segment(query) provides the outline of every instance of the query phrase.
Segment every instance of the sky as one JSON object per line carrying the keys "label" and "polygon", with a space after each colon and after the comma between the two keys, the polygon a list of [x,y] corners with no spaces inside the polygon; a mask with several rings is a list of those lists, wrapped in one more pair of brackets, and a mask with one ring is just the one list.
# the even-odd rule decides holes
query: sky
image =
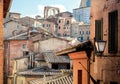
{"label": "sky", "polygon": [[69,12],[73,12],[73,9],[78,8],[79,8],[79,7],[81,0],[13,0],[12,4],[11,5],[10,12],[20,13],[22,17],[27,16],[36,17],[34,16],[39,15],[43,16],[44,11],[44,7],[47,6],[59,7],[60,8],[60,12],[69,11]]}

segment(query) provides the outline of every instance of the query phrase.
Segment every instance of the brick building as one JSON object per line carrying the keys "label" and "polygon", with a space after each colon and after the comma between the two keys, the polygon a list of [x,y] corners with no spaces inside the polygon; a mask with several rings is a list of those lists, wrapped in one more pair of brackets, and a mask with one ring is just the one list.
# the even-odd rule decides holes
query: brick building
{"label": "brick building", "polygon": [[78,40],[82,41],[80,42],[87,41],[89,40],[90,32],[90,25],[88,24],[86,24],[82,22],[77,22],[72,24],[71,25],[71,32],[70,33],[72,34],[70,34],[72,38],[78,38]]}
{"label": "brick building", "polygon": [[11,2],[11,0],[1,0],[0,3],[0,84],[3,84],[3,18],[5,18],[9,10]]}
{"label": "brick building", "polygon": [[43,29],[44,29],[49,32],[55,35],[56,34],[56,30],[57,20],[56,18],[49,18],[51,19],[47,19],[43,21],[42,20],[42,25]]}
{"label": "brick building", "polygon": [[[14,15],[13,15],[13,13],[12,14],[8,14],[11,15],[11,17],[8,17],[4,19],[4,22],[3,25],[4,25],[4,29],[3,30],[4,30],[3,36],[4,35],[4,39],[6,39],[12,36],[14,36],[20,33],[24,32],[28,30],[28,27],[23,25],[19,21],[20,18],[18,18],[19,16],[16,15],[17,13],[14,13]],[[15,15],[15,16],[14,16]]]}
{"label": "brick building", "polygon": [[90,26],[91,31],[90,38],[92,42],[95,37],[95,40],[103,40],[107,41],[106,45],[105,50],[102,56],[99,56],[95,54],[93,54],[93,56],[95,55],[95,61],[93,62],[91,62],[91,73],[93,77],[94,75],[95,80],[98,81],[98,84],[119,84],[120,82],[120,72],[119,74],[120,66],[120,43],[119,45],[120,39],[120,33],[119,35],[120,29],[120,0],[91,0],[91,10],[90,21],[91,19]]}
{"label": "brick building", "polygon": [[28,41],[26,33],[23,35],[21,35],[17,37],[18,36],[14,36],[6,40],[4,40],[4,68],[3,66],[4,72],[4,84],[8,84],[6,83],[10,84],[8,82],[8,80],[14,78],[12,77],[13,75],[13,59],[20,57],[22,57],[28,55],[29,54],[28,50],[29,51],[28,47],[30,42]]}

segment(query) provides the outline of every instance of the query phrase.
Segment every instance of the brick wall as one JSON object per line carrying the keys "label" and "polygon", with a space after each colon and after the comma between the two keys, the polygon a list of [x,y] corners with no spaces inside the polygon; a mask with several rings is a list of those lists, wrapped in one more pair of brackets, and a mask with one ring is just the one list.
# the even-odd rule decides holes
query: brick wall
{"label": "brick wall", "polygon": [[3,18],[3,0],[0,0],[0,84],[3,84],[3,48],[2,50],[3,46],[3,27],[2,29],[3,25],[2,27],[3,22],[2,24]]}
{"label": "brick wall", "polygon": [[5,62],[5,66],[4,67],[6,72],[4,72],[8,75],[12,75],[13,63],[13,59],[16,58],[24,56],[23,55],[23,51],[24,51],[23,47],[23,43],[24,45],[25,43],[27,48],[27,43],[29,43],[25,40],[10,40],[12,41],[7,41],[3,42],[5,43],[5,47],[4,45],[5,49],[4,53],[5,51],[4,57],[5,61],[3,62]]}

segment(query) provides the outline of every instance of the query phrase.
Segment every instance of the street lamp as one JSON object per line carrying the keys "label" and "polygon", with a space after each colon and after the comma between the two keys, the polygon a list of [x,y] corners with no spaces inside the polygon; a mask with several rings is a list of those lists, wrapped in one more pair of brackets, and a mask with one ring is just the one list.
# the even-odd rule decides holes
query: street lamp
{"label": "street lamp", "polygon": [[100,40],[96,41],[95,41],[96,53],[96,54],[101,56],[105,49],[106,43],[106,41]]}

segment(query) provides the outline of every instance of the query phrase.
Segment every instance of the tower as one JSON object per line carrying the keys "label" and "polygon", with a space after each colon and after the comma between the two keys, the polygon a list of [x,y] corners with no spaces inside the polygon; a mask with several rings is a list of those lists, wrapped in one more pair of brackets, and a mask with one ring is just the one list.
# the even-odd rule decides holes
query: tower
{"label": "tower", "polygon": [[81,0],[80,4],[80,8],[83,7],[90,7],[90,0]]}
{"label": "tower", "polygon": [[44,9],[44,18],[48,18],[50,16],[55,16],[56,13],[57,15],[60,11],[59,8],[55,7],[46,6]]}

